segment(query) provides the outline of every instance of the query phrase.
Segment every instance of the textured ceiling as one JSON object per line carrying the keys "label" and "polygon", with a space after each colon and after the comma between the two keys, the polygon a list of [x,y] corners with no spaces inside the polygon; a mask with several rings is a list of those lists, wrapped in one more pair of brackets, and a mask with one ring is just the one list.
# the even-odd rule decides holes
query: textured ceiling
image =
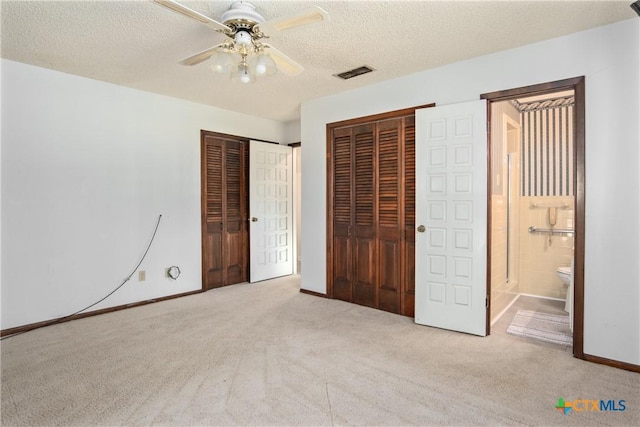
{"label": "textured ceiling", "polygon": [[[629,6],[630,1],[356,1],[251,1],[267,20],[298,11],[312,5],[318,5],[329,13],[331,20],[270,35],[270,43],[304,66],[306,71],[293,77],[278,74],[246,85],[213,73],[205,63],[190,67],[177,64],[180,60],[220,42],[224,38],[208,27],[161,7],[149,0],[127,1],[1,1],[1,53],[4,58],[156,93],[281,121],[297,120],[302,101],[343,91],[477,56],[547,39],[637,16]],[[183,4],[217,20],[233,1],[186,1]],[[331,75],[365,64],[377,71],[346,81],[340,80]]]}

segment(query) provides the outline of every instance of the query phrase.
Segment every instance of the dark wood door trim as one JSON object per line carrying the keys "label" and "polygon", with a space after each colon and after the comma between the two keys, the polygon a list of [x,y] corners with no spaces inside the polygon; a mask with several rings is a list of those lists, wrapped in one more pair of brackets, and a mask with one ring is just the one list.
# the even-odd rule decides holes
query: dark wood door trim
{"label": "dark wood door trim", "polygon": [[398,118],[414,114],[416,109],[435,107],[435,103],[428,104],[397,110],[361,117],[340,121],[327,124],[327,131],[329,128],[334,129],[342,127],[348,127],[360,124],[364,124],[389,119]]}
{"label": "dark wood door trim", "polygon": [[[488,119],[490,123],[490,103],[520,98],[518,97],[539,95],[566,90],[573,90],[575,99],[574,116],[574,176],[575,200],[574,275],[574,318],[573,351],[576,358],[585,359],[584,348],[584,271],[585,239],[585,76],[572,78],[483,94],[479,98],[488,100]],[[488,215],[487,230],[487,283],[490,284],[491,272],[491,243],[489,239],[491,232],[491,219]],[[491,138],[488,134],[488,177],[491,177]],[[490,331],[490,286],[487,286],[489,303],[487,309],[487,335]],[[490,190],[487,199],[487,209],[490,216],[491,210]],[[491,179],[488,179],[490,187]]]}

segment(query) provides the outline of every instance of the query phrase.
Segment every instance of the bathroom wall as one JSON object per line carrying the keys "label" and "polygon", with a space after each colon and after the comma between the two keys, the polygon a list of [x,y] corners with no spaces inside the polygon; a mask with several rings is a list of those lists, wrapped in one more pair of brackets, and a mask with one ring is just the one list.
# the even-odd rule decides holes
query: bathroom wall
{"label": "bathroom wall", "polygon": [[[518,270],[513,268],[515,263],[511,262],[511,267],[509,281],[507,281],[507,237],[511,240],[512,244],[509,250],[512,256],[517,249],[517,241],[518,225],[516,220],[512,225],[512,232],[507,234],[507,205],[508,197],[507,190],[508,172],[507,153],[513,149],[508,143],[509,135],[507,128],[507,117],[518,125],[520,121],[520,113],[510,102],[506,101],[492,104],[491,155],[492,163],[491,230],[491,315],[492,321],[511,302],[518,292]],[[519,182],[512,183],[512,195],[518,196]],[[512,220],[514,211],[517,212],[518,204],[512,197]],[[518,162],[512,160],[512,168],[518,168]],[[516,180],[520,173],[515,173]]]}
{"label": "bathroom wall", "polygon": [[[557,209],[557,222],[554,228],[558,229],[563,228],[574,229],[574,198],[570,196],[522,196],[520,200],[520,262],[519,289],[521,293],[551,298],[566,299],[566,290],[556,273],[558,266],[570,266],[573,253],[573,235],[562,234],[555,234],[550,238],[549,233],[530,233],[527,229],[531,226],[542,228],[549,228],[547,205],[557,206],[568,205],[568,209]],[[533,207],[534,203],[542,207]]]}

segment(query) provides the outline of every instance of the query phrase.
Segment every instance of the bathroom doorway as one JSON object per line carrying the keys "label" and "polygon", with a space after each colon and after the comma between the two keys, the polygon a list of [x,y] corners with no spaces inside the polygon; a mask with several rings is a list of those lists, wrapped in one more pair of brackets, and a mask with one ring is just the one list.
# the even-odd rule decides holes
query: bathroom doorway
{"label": "bathroom doorway", "polygon": [[584,230],[584,79],[578,78],[545,84],[482,95],[488,102],[489,131],[488,240],[487,286],[489,307],[487,329],[489,333],[507,335],[516,340],[524,340],[570,352],[582,358]]}

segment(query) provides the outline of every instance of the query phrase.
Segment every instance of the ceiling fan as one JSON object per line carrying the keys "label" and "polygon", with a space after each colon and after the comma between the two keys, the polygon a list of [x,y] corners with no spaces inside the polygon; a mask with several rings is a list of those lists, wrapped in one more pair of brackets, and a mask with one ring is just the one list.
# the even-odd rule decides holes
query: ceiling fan
{"label": "ceiling fan", "polygon": [[171,10],[208,26],[227,37],[224,41],[214,46],[197,53],[181,61],[183,65],[193,66],[211,58],[212,62],[211,67],[216,72],[227,74],[244,83],[252,82],[257,77],[275,74],[278,70],[288,75],[296,75],[303,71],[303,67],[280,51],[264,41],[268,37],[266,33],[277,31],[282,31],[328,19],[328,13],[321,8],[316,6],[282,17],[267,21],[257,12],[254,5],[245,1],[235,1],[221,16],[221,22],[216,21],[173,0],[154,0],[154,2]]}

